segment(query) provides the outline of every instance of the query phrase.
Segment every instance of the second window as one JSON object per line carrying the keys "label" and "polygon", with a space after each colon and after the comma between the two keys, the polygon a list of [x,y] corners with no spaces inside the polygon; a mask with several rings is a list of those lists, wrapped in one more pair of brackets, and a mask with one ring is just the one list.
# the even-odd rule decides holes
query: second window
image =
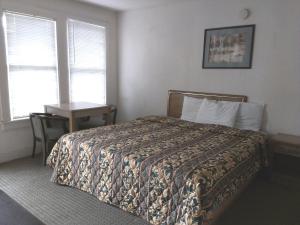
{"label": "second window", "polygon": [[69,59],[70,91],[70,102],[90,102],[102,104],[106,104],[106,32],[105,27],[95,25],[75,20],[68,20],[68,39]]}

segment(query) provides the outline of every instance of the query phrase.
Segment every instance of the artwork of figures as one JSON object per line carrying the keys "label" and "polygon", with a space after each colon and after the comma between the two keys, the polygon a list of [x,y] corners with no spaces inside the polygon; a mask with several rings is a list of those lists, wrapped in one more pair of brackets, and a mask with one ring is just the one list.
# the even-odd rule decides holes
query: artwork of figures
{"label": "artwork of figures", "polygon": [[210,29],[205,30],[204,52],[203,59],[203,68],[251,68],[252,60],[252,55],[255,29],[255,25],[248,25],[246,26],[241,26],[220,28]]}

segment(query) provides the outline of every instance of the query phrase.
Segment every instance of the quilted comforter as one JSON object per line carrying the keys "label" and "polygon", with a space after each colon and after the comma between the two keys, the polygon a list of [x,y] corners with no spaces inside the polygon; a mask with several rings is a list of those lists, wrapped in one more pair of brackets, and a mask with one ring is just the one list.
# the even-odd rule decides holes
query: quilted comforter
{"label": "quilted comforter", "polygon": [[213,214],[224,202],[238,191],[241,186],[251,179],[264,164],[266,159],[264,150],[265,136],[259,132],[245,131],[218,125],[198,124],[166,117],[151,116],[120,124],[81,131],[65,135],[56,143],[47,161],[48,165],[54,169],[51,180],[59,184],[74,187],[87,192],[95,196],[100,200],[142,217],[152,224],[172,225],[179,224],[200,225],[210,220]]}

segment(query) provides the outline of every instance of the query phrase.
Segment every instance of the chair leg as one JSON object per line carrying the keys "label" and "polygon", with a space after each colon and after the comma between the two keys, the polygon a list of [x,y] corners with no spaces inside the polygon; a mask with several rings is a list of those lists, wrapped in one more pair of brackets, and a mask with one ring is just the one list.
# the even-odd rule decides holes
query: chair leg
{"label": "chair leg", "polygon": [[36,157],[35,156],[36,144],[36,140],[34,137],[33,141],[33,145],[32,158]]}
{"label": "chair leg", "polygon": [[46,157],[46,142],[42,141],[42,164],[45,165]]}
{"label": "chair leg", "polygon": [[43,156],[43,165],[46,166],[46,161],[48,156],[49,142],[46,141],[45,144],[45,152]]}

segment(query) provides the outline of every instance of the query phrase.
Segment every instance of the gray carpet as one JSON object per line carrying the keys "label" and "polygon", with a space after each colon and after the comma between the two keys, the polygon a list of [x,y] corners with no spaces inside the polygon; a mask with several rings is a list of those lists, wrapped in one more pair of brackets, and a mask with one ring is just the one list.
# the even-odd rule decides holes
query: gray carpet
{"label": "gray carpet", "polygon": [[41,163],[42,159],[37,159],[25,158],[27,159],[17,160],[12,162],[0,165],[0,188],[12,198],[43,222],[48,225],[144,225],[148,224],[144,220],[119,209],[101,202],[93,196],[84,192],[71,188],[57,185],[49,181],[51,175],[51,171],[48,167],[43,167]]}
{"label": "gray carpet", "polygon": [[[93,196],[75,189],[70,188],[57,185],[49,181],[51,170],[41,165],[41,159],[35,159],[27,158],[0,165],[0,188],[35,216],[47,225],[55,224],[60,225],[66,224],[73,225],[144,225],[149,224],[141,219],[119,209],[101,202]],[[271,182],[267,182],[259,179],[252,183],[248,189],[243,194],[226,212],[219,220],[218,225],[300,225],[300,183],[298,179],[293,179],[287,180],[279,178]]]}
{"label": "gray carpet", "polygon": [[267,182],[261,179],[256,179],[232,206],[231,206],[219,220],[218,225],[300,225],[300,182],[299,178],[295,178],[275,173],[272,181]]}
{"label": "gray carpet", "polygon": [[30,213],[23,207],[14,200],[7,195],[6,193],[1,190],[0,191],[0,225],[21,225],[19,224],[26,225],[44,225],[44,224]]}

